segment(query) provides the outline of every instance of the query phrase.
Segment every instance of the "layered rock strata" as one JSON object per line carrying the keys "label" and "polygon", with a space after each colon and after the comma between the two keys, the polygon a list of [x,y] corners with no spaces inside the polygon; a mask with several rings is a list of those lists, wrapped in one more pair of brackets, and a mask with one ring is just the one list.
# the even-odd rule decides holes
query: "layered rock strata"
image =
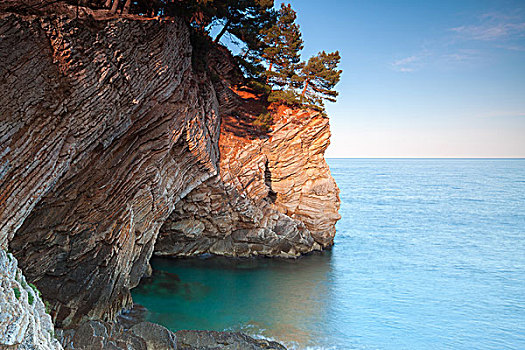
{"label": "layered rock strata", "polygon": [[123,19],[106,20],[74,19],[65,16],[27,17],[8,13],[0,18],[0,90],[0,113],[2,120],[0,127],[0,238],[11,239],[10,248],[18,258],[25,274],[39,287],[52,305],[56,322],[62,326],[73,324],[85,318],[111,318],[130,301],[129,290],[135,286],[144,273],[159,229],[177,201],[216,172],[219,124],[215,94],[208,78],[196,75],[192,67],[192,50],[187,27],[178,20],[166,22]]}
{"label": "layered rock strata", "polygon": [[[220,173],[198,187],[176,205],[175,209],[162,227],[155,249],[156,255],[191,256],[207,253],[229,256],[251,256],[255,255],[287,257],[295,257],[313,250],[320,250],[333,244],[336,222],[339,218],[339,191],[324,159],[324,153],[329,143],[330,132],[328,118],[315,111],[295,110],[280,108],[275,115],[271,131],[261,134],[254,133],[252,123],[243,124],[238,115],[222,115],[220,146]],[[220,96],[221,107],[227,104],[240,106],[251,102],[231,92],[227,97]],[[221,114],[229,113],[228,109],[221,108]],[[239,111],[239,107],[233,109]]]}
{"label": "layered rock strata", "polygon": [[0,249],[0,349],[28,349],[51,350],[61,350],[62,346],[55,338],[55,332],[51,318],[46,312],[46,307],[40,297],[38,291],[29,285],[18,266],[16,258],[11,254]]}

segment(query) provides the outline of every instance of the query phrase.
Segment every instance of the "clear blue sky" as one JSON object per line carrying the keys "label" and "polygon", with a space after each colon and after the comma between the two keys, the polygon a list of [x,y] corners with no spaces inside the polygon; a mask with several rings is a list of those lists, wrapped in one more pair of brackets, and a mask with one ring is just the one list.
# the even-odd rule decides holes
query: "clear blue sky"
{"label": "clear blue sky", "polygon": [[342,57],[343,76],[338,86],[340,96],[337,104],[328,104],[327,110],[331,119],[332,143],[327,152],[327,157],[525,157],[525,1],[487,0],[395,1],[351,0],[287,0],[297,12],[305,43],[304,59],[321,50],[339,50]]}

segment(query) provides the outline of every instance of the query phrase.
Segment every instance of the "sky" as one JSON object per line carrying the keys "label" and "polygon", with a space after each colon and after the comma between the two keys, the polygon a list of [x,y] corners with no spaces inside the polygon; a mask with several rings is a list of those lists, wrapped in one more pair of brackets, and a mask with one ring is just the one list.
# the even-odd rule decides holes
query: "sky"
{"label": "sky", "polygon": [[336,89],[340,92],[337,104],[326,104],[332,133],[331,144],[326,153],[326,157],[525,157],[525,1],[489,0],[443,0],[437,1],[395,0],[289,0],[297,14],[305,45],[302,58],[306,59],[320,51],[341,51],[343,76]]}

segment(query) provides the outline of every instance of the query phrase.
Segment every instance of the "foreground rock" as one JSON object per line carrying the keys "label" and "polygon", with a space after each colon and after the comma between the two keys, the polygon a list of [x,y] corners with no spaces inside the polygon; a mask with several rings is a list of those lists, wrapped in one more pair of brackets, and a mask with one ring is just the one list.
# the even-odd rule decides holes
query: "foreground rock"
{"label": "foreground rock", "polygon": [[147,322],[139,323],[128,330],[121,327],[118,323],[97,321],[86,321],[76,329],[62,330],[58,330],[57,334],[63,345],[65,350],[102,350],[106,349],[123,350],[160,350],[177,349],[174,334],[165,328],[159,325]]}
{"label": "foreground rock", "polygon": [[37,291],[28,285],[24,276],[18,266],[16,258],[11,254],[0,249],[0,349],[23,349],[56,350],[62,349],[61,345],[54,337],[55,332],[51,318],[46,312],[46,308]]}
{"label": "foreground rock", "polygon": [[261,349],[272,350],[286,350],[284,346],[276,342],[260,339],[254,339],[242,333],[236,332],[193,331],[183,330],[175,333],[177,337],[177,349],[186,350],[208,350],[217,349],[240,350],[257,350]]}
{"label": "foreground rock", "polygon": [[120,324],[97,321],[87,321],[75,331],[60,331],[59,336],[66,350],[101,350],[105,349],[122,350],[213,350],[217,349],[240,350],[286,350],[283,346],[276,342],[252,338],[242,333],[234,332],[192,331],[182,331],[172,332],[160,325],[148,322],[141,322],[134,325],[129,329],[122,328]]}

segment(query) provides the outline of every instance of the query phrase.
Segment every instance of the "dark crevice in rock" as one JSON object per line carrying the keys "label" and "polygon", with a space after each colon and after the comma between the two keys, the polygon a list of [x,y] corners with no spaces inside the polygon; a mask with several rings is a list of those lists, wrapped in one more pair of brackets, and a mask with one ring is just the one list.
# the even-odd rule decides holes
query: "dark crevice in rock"
{"label": "dark crevice in rock", "polygon": [[277,198],[277,194],[272,188],[272,177],[270,169],[268,159],[265,164],[264,176],[264,180],[265,184],[268,188],[268,194],[266,198],[270,204],[274,204]]}

